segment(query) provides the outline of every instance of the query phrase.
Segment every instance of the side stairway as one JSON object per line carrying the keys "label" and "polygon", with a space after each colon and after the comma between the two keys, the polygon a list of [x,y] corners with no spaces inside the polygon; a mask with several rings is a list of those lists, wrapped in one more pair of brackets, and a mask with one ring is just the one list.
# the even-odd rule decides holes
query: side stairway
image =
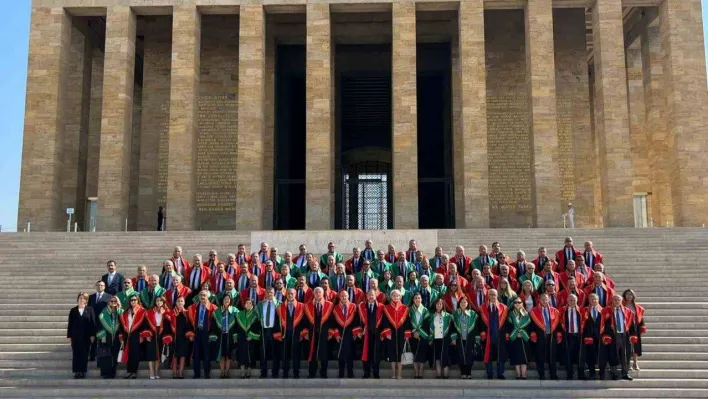
{"label": "side stairway", "polygon": [[[65,339],[67,315],[79,291],[93,292],[93,283],[104,273],[106,260],[114,258],[125,277],[133,277],[138,264],[147,264],[150,272],[159,272],[161,262],[169,257],[175,245],[181,245],[187,257],[216,248],[222,256],[235,250],[238,244],[251,242],[251,232],[218,232],[62,233],[0,234],[0,397],[80,398],[85,397],[135,398],[139,397],[162,398],[224,397],[243,398],[407,397],[426,398],[454,397],[575,398],[707,398],[708,394],[708,305],[702,299],[708,295],[708,275],[702,272],[702,263],[708,263],[708,229],[613,229],[589,230],[536,229],[489,229],[485,230],[441,230],[437,232],[438,243],[450,255],[459,243],[473,256],[478,245],[500,241],[504,252],[513,257],[517,249],[523,249],[531,259],[539,246],[546,246],[551,253],[559,249],[565,236],[571,231],[577,246],[590,239],[604,255],[608,273],[618,285],[618,291],[632,287],[647,310],[646,320],[648,333],[643,339],[644,355],[640,361],[641,371],[632,371],[635,381],[538,381],[534,370],[527,381],[485,379],[481,364],[475,364],[472,381],[458,380],[459,373],[452,371],[450,380],[434,380],[434,371],[426,370],[426,380],[391,380],[388,364],[382,363],[382,380],[336,380],[336,362],[331,361],[329,380],[170,380],[170,371],[163,371],[161,380],[148,380],[146,370],[139,380],[100,380],[93,364],[86,380],[71,380],[71,350]],[[365,231],[348,234],[361,234],[361,244],[369,237]],[[361,376],[361,366],[357,362],[355,374]],[[513,378],[513,372],[508,365],[507,378]],[[280,246],[280,252],[297,250]],[[326,248],[309,248],[318,254]],[[350,252],[339,245],[345,256]],[[376,242],[377,246],[385,246],[386,242]],[[302,362],[303,376],[307,363]]]}

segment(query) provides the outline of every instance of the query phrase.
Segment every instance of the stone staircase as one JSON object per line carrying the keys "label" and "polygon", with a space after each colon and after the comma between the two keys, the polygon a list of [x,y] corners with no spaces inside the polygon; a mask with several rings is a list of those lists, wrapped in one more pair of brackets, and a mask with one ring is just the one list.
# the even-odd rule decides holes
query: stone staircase
{"label": "stone staircase", "polygon": [[[330,363],[330,380],[170,380],[170,371],[162,371],[162,380],[101,380],[92,364],[86,380],[70,380],[70,348],[65,339],[67,314],[80,290],[92,292],[93,283],[105,272],[105,261],[114,258],[125,277],[133,277],[138,264],[146,264],[150,273],[159,271],[161,262],[169,257],[175,245],[181,245],[189,259],[195,253],[208,254],[209,249],[217,249],[222,259],[240,243],[251,244],[257,232],[218,232],[64,233],[0,234],[0,397],[90,398],[183,398],[206,397],[260,398],[339,397],[344,398],[403,397],[430,398],[448,397],[579,398],[707,398],[708,393],[708,303],[702,300],[708,293],[708,275],[701,272],[703,259],[708,259],[708,229],[623,229],[577,230],[571,231],[577,246],[590,239],[604,256],[608,274],[614,278],[619,290],[632,287],[647,310],[646,321],[649,332],[643,339],[645,353],[640,362],[641,371],[632,373],[636,381],[537,381],[535,371],[530,372],[531,380],[486,381],[481,363],[475,364],[472,381],[459,380],[454,370],[450,380],[434,380],[434,371],[426,370],[426,380],[390,380],[388,364],[382,362],[382,380],[337,380],[335,361]],[[450,254],[459,243],[466,246],[468,254],[475,255],[477,245],[500,241],[504,252],[513,257],[520,247],[532,259],[541,244],[555,253],[571,230],[555,229],[490,229],[486,230],[437,230],[437,242]],[[335,243],[343,235],[363,243],[369,233],[332,231]],[[428,253],[436,243],[421,243]],[[375,246],[382,247],[387,243],[378,239]],[[357,363],[355,373],[359,377],[362,371]],[[291,232],[305,237],[310,232]],[[297,249],[280,247],[280,252]],[[508,365],[507,377],[514,376]],[[316,253],[324,248],[309,248]]]}

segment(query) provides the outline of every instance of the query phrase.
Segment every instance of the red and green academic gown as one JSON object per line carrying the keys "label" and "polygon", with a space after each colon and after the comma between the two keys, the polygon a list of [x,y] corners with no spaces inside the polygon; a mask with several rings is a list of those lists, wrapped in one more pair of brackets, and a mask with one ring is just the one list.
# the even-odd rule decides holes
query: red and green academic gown
{"label": "red and green academic gown", "polygon": [[347,372],[347,377],[353,378],[353,361],[356,350],[355,345],[355,336],[353,332],[354,328],[358,325],[357,318],[357,307],[353,302],[348,302],[346,306],[346,315],[342,304],[334,305],[333,314],[334,323],[332,323],[332,327],[329,334],[335,339],[339,339],[336,349],[336,356],[339,361],[339,374],[340,378],[344,378],[344,367],[346,364]]}
{"label": "red and green academic gown", "polygon": [[384,308],[383,328],[381,332],[381,339],[384,340],[388,360],[392,362],[400,362],[404,347],[405,341],[411,336],[410,323],[408,316],[408,307],[400,303],[386,305]]}
{"label": "red and green academic gown", "polygon": [[117,358],[120,347],[120,342],[117,335],[121,332],[121,326],[120,317],[123,311],[120,307],[114,313],[107,307],[98,315],[98,331],[96,335],[97,345],[99,349],[106,348],[110,351],[111,357],[98,357],[97,361],[100,368],[102,377],[111,377],[115,376],[115,369],[117,362]]}
{"label": "red and green academic gown", "polygon": [[237,308],[230,305],[226,311],[223,307],[219,307],[212,313],[213,321],[210,327],[210,335],[209,340],[216,343],[214,349],[217,363],[224,356],[231,360],[234,343],[236,340],[235,335],[236,316],[239,312]]}
{"label": "red and green academic gown", "polygon": [[466,339],[462,341],[463,327],[462,319],[463,311],[459,309],[452,313],[453,324],[455,328],[451,339],[456,340],[457,358],[458,365],[473,366],[474,356],[473,351],[475,343],[475,338],[478,334],[478,327],[477,323],[478,315],[471,309],[465,310],[464,313],[467,317],[466,330]]}
{"label": "red and green academic gown", "polygon": [[305,304],[305,315],[309,323],[309,328],[304,330],[309,337],[310,347],[308,358],[309,362],[319,361],[326,362],[328,359],[328,345],[330,321],[334,306],[333,302],[325,301],[319,302],[322,306],[321,315],[317,321],[316,310],[314,300]]}
{"label": "red and green academic gown", "polygon": [[142,290],[139,295],[139,298],[141,302],[141,305],[147,309],[151,309],[154,305],[156,299],[161,296],[165,295],[165,289],[157,285],[152,292],[152,294],[150,294],[151,289],[152,288],[148,287]]}
{"label": "red and green academic gown", "polygon": [[490,304],[485,304],[480,307],[480,315],[482,324],[480,326],[480,336],[484,346],[484,362],[489,363],[495,361],[502,362],[506,360],[506,348],[505,339],[502,333],[503,326],[507,318],[508,308],[501,303],[497,303],[497,324],[495,330],[497,339],[493,339],[493,327],[490,323]]}
{"label": "red and green academic gown", "polygon": [[173,313],[168,310],[162,313],[162,319],[159,327],[157,324],[156,314],[159,313],[153,309],[146,311],[145,323],[146,321],[146,336],[150,336],[150,342],[145,341],[146,357],[146,361],[160,361],[163,348],[174,342],[174,329],[175,323]]}
{"label": "red and green academic gown", "polygon": [[[430,312],[422,303],[418,308],[414,305],[409,308],[409,316],[411,327],[411,331],[412,335],[409,341],[411,346],[411,349],[414,354],[414,361],[418,363],[423,363],[428,360],[429,348],[429,318]],[[415,333],[418,333],[419,338],[415,338]],[[419,317],[415,316],[420,313]]]}
{"label": "red and green academic gown", "polygon": [[437,361],[441,361],[441,367],[445,367],[449,366],[449,348],[452,339],[456,339],[457,337],[454,331],[452,318],[451,314],[443,310],[440,315],[442,318],[442,338],[435,338],[435,320],[437,313],[431,312],[429,316],[429,341],[431,345],[432,359],[433,365]]}
{"label": "red and green academic gown", "polygon": [[530,315],[527,313],[523,316],[512,311],[508,314],[506,330],[505,339],[508,337],[508,359],[512,365],[527,365],[531,359],[530,345],[529,341],[530,339],[529,330],[532,328]]}
{"label": "red and green academic gown", "polygon": [[536,346],[535,354],[536,363],[540,378],[545,378],[545,365],[548,364],[551,378],[557,378],[556,367],[556,360],[558,349],[558,341],[562,341],[562,333],[559,328],[560,322],[560,315],[558,310],[550,306],[547,308],[549,313],[549,331],[547,332],[543,308],[539,305],[531,310],[529,314],[534,324],[531,334],[531,340]]}
{"label": "red and green academic gown", "polygon": [[[631,310],[633,310],[634,316],[634,322],[636,333],[636,342],[631,344],[632,353],[636,353],[638,356],[642,356],[642,335],[646,334],[647,331],[644,320],[645,309],[641,305],[634,303],[634,309],[627,307]],[[624,307],[627,304],[623,302]]]}
{"label": "red and green academic gown", "polygon": [[144,308],[138,307],[133,316],[132,326],[129,322],[130,309],[123,312],[120,317],[122,331],[120,335],[121,342],[123,343],[122,354],[118,360],[122,363],[127,363],[127,369],[128,373],[137,373],[140,359],[140,351],[141,340],[146,336],[144,323],[145,321],[146,312]]}

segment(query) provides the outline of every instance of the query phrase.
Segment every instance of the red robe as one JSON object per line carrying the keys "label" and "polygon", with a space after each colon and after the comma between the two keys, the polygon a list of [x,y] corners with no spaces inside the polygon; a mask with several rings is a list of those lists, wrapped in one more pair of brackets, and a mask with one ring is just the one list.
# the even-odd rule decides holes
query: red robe
{"label": "red robe", "polygon": [[[531,319],[540,331],[545,331],[545,323],[542,311],[541,304],[533,308],[529,313]],[[549,306],[550,324],[551,329],[550,330],[552,335],[556,331],[561,320],[560,313],[558,309]],[[554,336],[552,339],[556,339]]]}
{"label": "red robe", "polygon": [[[603,284],[601,287],[605,292],[604,299],[605,297],[606,304],[611,304],[615,291],[607,286],[608,285]],[[584,291],[586,295],[585,296],[587,302],[589,299],[589,295],[593,293],[595,293],[595,288],[594,284],[589,284],[582,290]],[[599,304],[602,306],[602,303]]]}
{"label": "red robe", "polygon": [[201,271],[200,278],[200,287],[205,282],[209,281],[211,274],[211,272],[208,267],[203,266],[199,265],[200,266],[191,267],[187,269],[186,274],[184,274],[185,278],[182,282],[189,287],[191,284],[191,279],[192,273],[196,267],[199,267]]}
{"label": "red robe", "polygon": [[[586,317],[586,310],[582,308],[578,305],[576,305],[575,309],[579,316],[579,320],[577,322],[577,331],[574,332],[582,335],[583,328]],[[559,323],[564,332],[569,333],[571,332],[567,327],[567,318],[569,306],[558,307],[560,314],[560,321]]]}
{"label": "red robe", "polygon": [[[259,286],[264,287],[266,287],[265,280],[266,274],[269,272],[265,271],[263,273],[259,275]],[[271,281],[273,282],[277,279],[281,278],[281,274],[274,270],[270,272],[272,279]]]}
{"label": "red robe", "polygon": [[[186,333],[187,338],[196,336],[194,330],[196,330],[198,321],[197,318],[197,314],[199,307],[202,304],[199,302],[189,306],[187,309],[187,320],[191,327],[191,330]],[[206,325],[204,326],[206,331],[209,331],[213,313],[218,307],[214,304],[209,303],[206,307],[207,313],[205,316]]]}
{"label": "red robe", "polygon": [[469,256],[465,255],[462,257],[458,257],[456,256],[451,258],[450,261],[455,263],[458,267],[458,273],[462,275],[466,275],[470,272],[473,267],[473,259]]}
{"label": "red robe", "polygon": [[245,263],[250,264],[251,260],[251,256],[250,255],[246,253],[242,254],[236,253],[235,257],[236,261],[237,264],[240,265],[245,262]]}
{"label": "red robe", "polygon": [[484,299],[482,303],[478,303],[478,298],[477,289],[471,289],[467,291],[468,299],[472,308],[475,312],[479,313],[480,307],[487,303],[488,288],[485,288],[482,290]]}
{"label": "red robe", "polygon": [[[146,311],[147,331],[149,331],[152,339],[159,339],[168,336],[170,337],[170,342],[174,342],[174,338],[176,323],[176,319],[174,313],[167,309],[163,314],[163,319],[161,325],[157,328],[156,315],[157,311],[151,309]],[[166,324],[167,324],[168,328],[166,331],[165,327]],[[165,323],[165,319],[169,322]]]}
{"label": "red robe", "polygon": [[451,274],[446,274],[444,277],[444,281],[446,285],[448,285],[454,280],[456,281],[459,288],[463,290],[468,285],[468,281],[458,272],[456,278],[450,275]]}
{"label": "red robe", "polygon": [[[362,351],[362,356],[361,360],[365,362],[368,361],[368,353],[369,337],[366,333],[370,321],[367,319],[368,311],[368,302],[363,302],[358,305],[358,308],[361,328],[354,328],[353,334],[357,334],[362,333],[364,336]],[[383,319],[383,312],[385,305],[380,302],[376,302],[376,328],[379,328]]]}
{"label": "red robe", "polygon": [[354,321],[357,314],[357,307],[354,303],[350,302],[347,305],[347,315],[348,316],[344,317],[343,310],[341,305],[335,305],[334,307],[333,314],[337,327],[332,328],[330,335],[334,338],[341,337],[339,330],[340,327],[343,330],[350,326]]}
{"label": "red robe", "polygon": [[[132,327],[130,330],[128,329],[129,323],[129,311],[127,310],[122,313],[119,318],[124,330],[129,335],[133,333],[136,333],[138,328],[141,327],[143,321],[146,315],[146,311],[143,307],[138,307],[134,314],[133,319]],[[118,362],[125,363],[128,359],[130,348],[128,337],[123,337],[124,344],[122,358],[117,360]],[[144,331],[140,333],[141,339],[145,336]],[[139,347],[134,349],[139,350]]]}
{"label": "red robe", "polygon": [[[366,301],[366,294],[361,289],[354,286],[352,289],[354,293],[354,298],[352,298],[350,294],[350,296],[349,300],[354,303],[357,304]],[[349,287],[345,286],[340,292],[344,291],[348,291]],[[338,304],[339,303],[339,299],[337,299],[336,303]]]}
{"label": "red robe", "polygon": [[[281,339],[285,336],[286,332],[287,325],[288,305],[287,301],[283,301],[276,309],[276,314],[279,319],[280,323],[281,333]],[[300,324],[303,319],[305,308],[305,304],[295,301],[293,313],[293,330],[297,330]]]}
{"label": "red robe", "polygon": [[[350,259],[345,262],[345,268],[346,274],[355,274],[354,265],[354,259],[353,255]],[[359,256],[358,267],[360,272],[362,270],[361,269],[363,265],[364,259],[360,257]]]}
{"label": "red robe", "polygon": [[[558,271],[562,273],[565,269],[566,262],[565,255],[565,246],[564,248],[556,252],[556,260],[558,264],[557,268],[559,269]],[[573,247],[572,249],[574,254],[572,260],[575,260],[576,257],[583,254],[581,252]]]}
{"label": "red robe", "polygon": [[[485,336],[486,338],[484,343],[485,347],[484,362],[488,363],[491,356],[491,328],[489,323],[490,319],[490,306],[482,306],[478,312],[486,328]],[[498,328],[498,335],[501,340],[502,328],[506,322],[508,314],[508,309],[503,303],[497,302]]]}
{"label": "red robe", "polygon": [[[172,257],[169,259],[173,262],[174,266],[174,270],[179,274],[184,276],[191,267],[189,262],[184,259],[184,257],[181,257],[182,263],[184,268],[180,270],[176,261],[178,259],[174,257]],[[165,271],[163,266],[163,272]]]}
{"label": "red robe", "polygon": [[[539,270],[543,270],[543,265],[540,264],[540,260],[539,257],[537,257],[530,262],[536,266],[535,270],[538,272]],[[551,267],[553,271],[559,272],[558,269],[558,263],[553,260],[552,258],[547,256],[546,259],[551,262]]]}
{"label": "red robe", "polygon": [[210,281],[210,288],[213,292],[218,293],[222,291],[226,288],[226,281],[228,280],[232,280],[232,276],[228,273],[224,272],[221,277],[222,277],[222,286],[220,290],[217,286],[218,279],[218,275],[213,276]]}
{"label": "red robe", "polygon": [[[435,272],[439,274],[442,274],[446,276],[449,272],[449,268],[450,262],[446,263],[448,264],[443,264],[441,263],[439,267],[435,269]],[[459,275],[459,271],[458,269],[458,273]]]}
{"label": "red robe", "polygon": [[223,262],[221,262],[218,258],[213,259],[213,263],[211,259],[202,263],[203,266],[209,268],[214,274],[218,269],[218,265]]}
{"label": "red robe", "polygon": [[[506,264],[509,268],[509,275],[512,279],[516,279],[517,274],[516,263]],[[497,263],[495,266],[490,269],[490,272],[495,276],[499,276],[501,272],[500,268],[501,264]]]}
{"label": "red robe", "polygon": [[[174,296],[174,292],[175,288],[174,287],[171,289],[166,291],[165,295],[168,307],[171,309],[177,304],[173,302]],[[191,294],[191,289],[183,284],[182,284],[178,292],[178,298],[182,297],[185,298]]]}
{"label": "red robe", "polygon": [[[581,273],[576,270],[574,274],[576,285],[579,289],[580,288],[584,287],[586,282],[585,278]],[[560,281],[561,289],[566,290],[568,289],[568,280],[570,276],[568,271],[567,271],[560,274]],[[556,282],[556,287],[558,290],[558,282]]]}
{"label": "red robe", "polygon": [[[568,297],[570,294],[570,290],[562,290],[558,295],[558,308],[562,307],[567,306],[568,302]],[[577,304],[580,306],[585,303],[586,295],[584,291],[578,289],[575,294],[578,298]]]}
{"label": "red robe", "polygon": [[[322,311],[320,323],[320,328],[326,326],[332,314],[335,305],[331,302],[324,300],[322,302]],[[304,312],[311,326],[314,326],[316,313],[314,301],[310,301],[305,304],[305,308]],[[308,361],[312,361],[317,360],[317,352],[314,348],[315,342],[315,338],[311,334],[309,338],[310,344],[310,348],[308,357]],[[304,329],[304,335],[310,334],[309,329]]]}
{"label": "red robe", "polygon": [[[614,309],[612,305],[605,307],[602,311],[602,316],[600,326],[600,330],[603,335],[603,340],[607,338],[604,333],[605,328],[608,324],[613,332],[617,332],[615,324]],[[620,305],[624,316],[624,322],[625,326],[624,331],[626,334],[630,334],[632,325],[634,321],[634,313],[628,308],[623,305]],[[611,340],[615,337],[610,337]]]}
{"label": "red robe", "polygon": [[[551,276],[555,283],[555,290],[556,292],[560,291],[562,287],[561,286],[561,274],[554,271],[552,269],[551,272]],[[537,275],[545,279],[547,272],[543,270],[535,272]],[[545,288],[545,280],[543,284],[544,290]],[[576,284],[578,282],[577,278],[576,280]],[[566,278],[566,284],[567,282],[567,276]],[[562,273],[562,274],[566,274],[567,273]]]}
{"label": "red robe", "polygon": [[[405,323],[408,317],[408,307],[399,302],[398,307],[391,304],[384,306],[383,311],[384,315],[387,319],[388,323],[396,330],[400,329]],[[385,328],[381,333],[381,340],[385,339],[393,334],[392,328]],[[405,331],[406,339],[410,335],[410,331]]]}
{"label": "red robe", "polygon": [[[140,276],[136,276],[132,278],[131,277],[132,284],[134,289],[137,291],[137,284],[139,277]],[[145,288],[149,287],[149,283],[148,278],[149,276],[146,275],[143,279],[145,282]]]}
{"label": "red robe", "polygon": [[[258,274],[259,276],[265,271],[264,267],[260,262],[258,258],[253,258],[248,267],[249,273],[254,274]],[[253,272],[256,268],[258,271],[258,273]]]}
{"label": "red robe", "polygon": [[[604,265],[604,256],[600,253],[596,251],[593,249],[591,252],[593,256],[593,266],[603,262]],[[585,259],[586,264],[589,268],[590,266],[587,264],[588,260],[586,256],[588,251],[583,251],[582,254]]]}
{"label": "red robe", "polygon": [[[337,294],[334,290],[328,289],[322,293],[325,300],[333,303],[338,300],[337,298]],[[312,300],[314,296],[314,291],[315,290],[311,289],[305,294],[305,302],[309,304]]]}
{"label": "red robe", "polygon": [[[507,279],[511,288],[513,291],[518,293],[521,287],[520,286],[517,279],[515,278],[508,278],[512,276],[508,276]],[[494,275],[493,280],[493,288],[498,289],[502,276],[498,275]]]}
{"label": "red robe", "polygon": [[[250,298],[250,293],[251,289],[250,287],[245,289],[240,292],[240,296],[241,304],[245,304],[248,299]],[[257,301],[259,302],[263,300],[265,293],[265,289],[260,287],[256,287],[256,293]],[[255,309],[255,304],[253,304]]]}
{"label": "red robe", "polygon": [[[452,296],[452,292],[448,291],[442,298],[445,305],[445,309],[449,314],[457,310],[457,306],[453,305]],[[454,295],[457,299],[457,304],[459,304],[459,301],[466,296],[463,291],[458,288]]]}

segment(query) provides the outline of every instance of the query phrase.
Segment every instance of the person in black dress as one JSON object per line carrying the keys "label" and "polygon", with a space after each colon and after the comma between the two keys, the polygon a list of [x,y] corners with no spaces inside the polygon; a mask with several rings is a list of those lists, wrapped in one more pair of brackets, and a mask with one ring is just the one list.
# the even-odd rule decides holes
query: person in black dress
{"label": "person in black dress", "polygon": [[471,308],[468,297],[462,297],[458,303],[458,309],[452,313],[452,319],[454,327],[452,342],[456,348],[457,360],[460,370],[462,379],[471,379],[471,371],[474,361],[474,351],[477,341],[479,327],[477,321],[479,316]]}
{"label": "person in black dress", "polygon": [[[445,311],[445,303],[443,299],[439,298],[433,303],[433,310],[430,315],[429,326],[429,339],[431,343],[432,359],[437,371],[436,379],[449,379],[449,365],[450,361],[449,354],[449,350],[451,343],[451,337],[453,322],[451,315]],[[460,302],[467,299],[465,297],[461,297]]]}
{"label": "person in black dress", "polygon": [[190,352],[189,349],[189,341],[186,336],[187,330],[187,310],[185,307],[185,297],[179,297],[177,300],[176,305],[173,311],[173,318],[175,325],[175,334],[173,358],[172,365],[173,374],[173,379],[184,379],[184,371],[186,358]]}
{"label": "person in black dress", "polygon": [[507,354],[511,365],[515,366],[516,372],[516,379],[526,380],[528,378],[527,369],[531,354],[529,341],[532,324],[530,316],[526,310],[522,299],[516,296],[512,303],[512,310],[509,312],[505,327],[508,344]]}
{"label": "person in black dress", "polygon": [[414,379],[423,379],[424,364],[428,360],[429,350],[429,319],[430,311],[422,304],[422,295],[419,291],[413,295],[412,304],[409,309],[409,316],[412,329],[412,338],[409,340],[412,352],[414,355],[414,370],[415,374]]}
{"label": "person in black dress", "polygon": [[251,378],[251,368],[256,367],[256,360],[258,351],[260,346],[260,324],[252,301],[249,297],[244,303],[244,309],[236,314],[236,339],[238,359],[239,364],[242,371],[241,378]]}
{"label": "person in black dress", "polygon": [[111,379],[115,378],[116,374],[118,355],[120,348],[120,340],[117,338],[120,331],[120,316],[123,312],[119,298],[115,296],[109,299],[108,304],[98,316],[96,340],[98,341],[97,348],[97,362],[101,372],[101,377],[105,379]]}
{"label": "person in black dress", "polygon": [[597,376],[597,366],[599,363],[599,350],[601,338],[601,330],[602,312],[603,308],[599,304],[599,298],[594,292],[588,296],[589,305],[584,310],[584,322],[582,332],[583,340],[581,352],[581,358],[580,363],[586,365],[589,373],[588,378],[591,380],[595,380]]}
{"label": "person in black dress", "polygon": [[71,309],[68,317],[67,338],[72,348],[72,370],[75,379],[85,378],[85,374],[87,370],[89,351],[91,344],[95,339],[96,331],[96,324],[95,315],[93,309],[87,306],[89,297],[88,293],[82,292],[77,295],[77,306]]}

